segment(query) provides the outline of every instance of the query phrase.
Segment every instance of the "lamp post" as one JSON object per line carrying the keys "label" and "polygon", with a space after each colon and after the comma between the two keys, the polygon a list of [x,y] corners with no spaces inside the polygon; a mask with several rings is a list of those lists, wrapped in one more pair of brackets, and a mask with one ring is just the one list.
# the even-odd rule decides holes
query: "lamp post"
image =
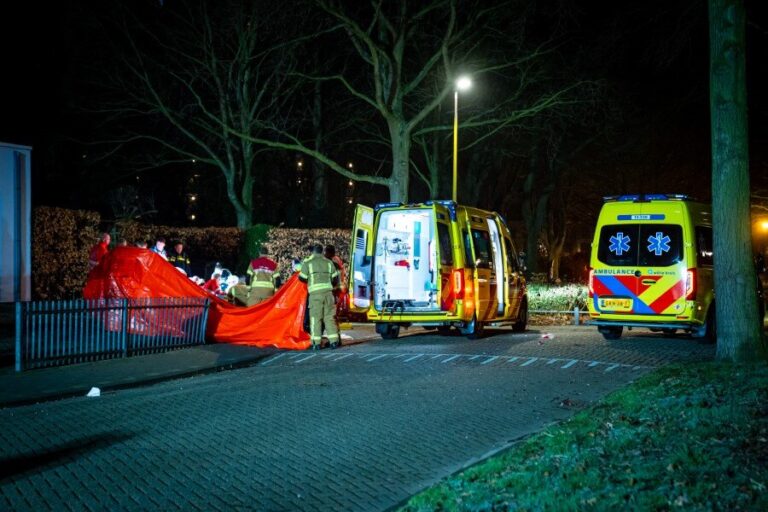
{"label": "lamp post", "polygon": [[459,91],[463,91],[468,89],[471,87],[472,83],[469,77],[461,76],[456,80],[454,94],[454,126],[453,149],[453,175],[452,198],[454,202],[457,202],[457,169],[458,147],[458,95]]}

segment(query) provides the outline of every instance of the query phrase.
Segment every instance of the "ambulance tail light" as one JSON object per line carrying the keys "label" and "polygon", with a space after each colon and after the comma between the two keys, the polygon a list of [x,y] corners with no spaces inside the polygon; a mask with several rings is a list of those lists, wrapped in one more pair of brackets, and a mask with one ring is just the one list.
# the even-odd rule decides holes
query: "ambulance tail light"
{"label": "ambulance tail light", "polygon": [[453,271],[453,289],[454,299],[460,300],[464,298],[465,292],[465,277],[463,269],[458,269]]}
{"label": "ambulance tail light", "polygon": [[589,270],[588,285],[588,294],[589,298],[593,298],[594,296],[594,269],[590,268]]}
{"label": "ambulance tail light", "polygon": [[697,271],[695,268],[687,269],[686,280],[686,300],[695,300],[697,292]]}

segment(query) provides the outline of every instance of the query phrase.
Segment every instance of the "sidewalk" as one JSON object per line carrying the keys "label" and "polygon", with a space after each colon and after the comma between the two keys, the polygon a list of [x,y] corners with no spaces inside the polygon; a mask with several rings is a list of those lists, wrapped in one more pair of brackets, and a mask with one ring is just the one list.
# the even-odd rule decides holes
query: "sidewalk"
{"label": "sidewalk", "polygon": [[[14,406],[76,396],[84,396],[93,386],[105,391],[151,384],[160,381],[249,366],[280,351],[274,348],[260,348],[240,345],[220,344],[211,344],[202,346],[176,350],[163,353],[34,370],[16,373],[11,367],[0,368],[0,407]],[[371,324],[355,324],[342,331],[344,345],[351,345],[379,338]]]}

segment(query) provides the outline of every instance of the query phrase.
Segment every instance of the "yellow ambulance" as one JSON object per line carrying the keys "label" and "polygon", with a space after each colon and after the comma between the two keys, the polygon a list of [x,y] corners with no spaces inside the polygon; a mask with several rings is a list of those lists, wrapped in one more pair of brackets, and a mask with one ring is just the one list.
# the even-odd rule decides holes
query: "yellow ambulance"
{"label": "yellow ambulance", "polygon": [[417,325],[436,328],[445,335],[453,326],[470,338],[482,337],[484,325],[512,324],[516,330],[524,331],[527,323],[527,290],[511,235],[503,218],[496,213],[459,205],[452,201],[436,200],[417,204],[384,203],[372,208],[357,204],[351,242],[349,298],[351,312],[365,314],[383,338],[393,339],[398,336],[401,326]]}
{"label": "yellow ambulance", "polygon": [[681,194],[650,194],[605,197],[593,238],[589,278],[589,310],[591,321],[607,340],[619,339],[624,328],[645,328],[670,334],[680,331],[689,332],[692,336],[714,341],[716,334],[714,295],[711,209],[709,205],[693,201]]}

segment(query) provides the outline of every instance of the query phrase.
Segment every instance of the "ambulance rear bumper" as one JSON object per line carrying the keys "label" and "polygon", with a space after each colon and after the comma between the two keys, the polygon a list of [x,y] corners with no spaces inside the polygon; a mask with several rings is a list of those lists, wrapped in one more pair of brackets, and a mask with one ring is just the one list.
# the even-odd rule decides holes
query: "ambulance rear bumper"
{"label": "ambulance rear bumper", "polygon": [[696,331],[703,325],[699,322],[693,322],[688,320],[684,321],[657,321],[650,322],[638,321],[624,321],[596,320],[594,319],[589,322],[589,325],[608,327],[621,327],[659,329],[682,329],[690,331]]}

